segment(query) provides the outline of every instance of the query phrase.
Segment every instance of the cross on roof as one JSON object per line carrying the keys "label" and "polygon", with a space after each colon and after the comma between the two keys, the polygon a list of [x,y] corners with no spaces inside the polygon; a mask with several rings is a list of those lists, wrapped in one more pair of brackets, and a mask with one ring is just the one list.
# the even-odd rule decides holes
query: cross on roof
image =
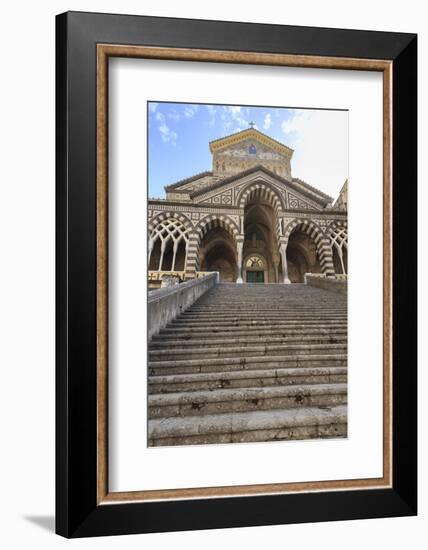
{"label": "cross on roof", "polygon": [[255,125],[255,124],[252,120],[250,123],[249,121],[249,125],[252,129]]}

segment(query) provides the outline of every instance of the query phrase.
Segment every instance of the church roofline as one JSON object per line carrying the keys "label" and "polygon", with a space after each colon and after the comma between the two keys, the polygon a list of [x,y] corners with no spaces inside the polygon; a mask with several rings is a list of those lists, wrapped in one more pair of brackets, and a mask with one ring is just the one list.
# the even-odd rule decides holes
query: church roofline
{"label": "church roofline", "polygon": [[310,190],[320,195],[329,200],[329,202],[333,202],[334,198],[312,186],[303,180],[299,178],[292,178],[292,182],[297,182],[297,183],[306,187]]}
{"label": "church roofline", "polygon": [[180,186],[191,182],[200,178],[213,175],[213,171],[206,171],[199,173],[189,177],[168,185],[164,187],[165,191],[169,191],[170,190],[175,189]]}
{"label": "church roofline", "polygon": [[[193,198],[219,188],[227,184],[258,171],[262,171],[268,175],[284,183],[292,188],[296,191],[302,193],[311,194],[311,198],[316,197],[318,201],[327,205],[333,202],[333,198],[320,191],[301,180],[293,179],[295,180],[288,180],[269,170],[260,164],[253,167],[223,179],[212,185],[197,190],[190,193],[190,197]],[[295,185],[294,181],[297,181],[299,185]]]}
{"label": "church roofline", "polygon": [[212,153],[217,150],[244,139],[250,138],[251,136],[265,142],[274,147],[282,152],[284,152],[291,158],[294,152],[294,150],[264,133],[254,128],[247,128],[245,129],[214,140],[209,143],[210,152]]}

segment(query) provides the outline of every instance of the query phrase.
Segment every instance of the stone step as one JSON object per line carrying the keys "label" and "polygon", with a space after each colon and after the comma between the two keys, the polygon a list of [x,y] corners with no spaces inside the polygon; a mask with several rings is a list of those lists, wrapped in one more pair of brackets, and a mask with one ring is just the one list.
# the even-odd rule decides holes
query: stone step
{"label": "stone step", "polygon": [[267,335],[280,335],[284,336],[314,334],[347,334],[346,324],[337,325],[332,323],[331,325],[311,326],[301,327],[297,325],[293,326],[287,325],[283,326],[273,325],[266,325],[260,328],[256,325],[252,325],[244,327],[212,327],[208,326],[196,328],[177,327],[173,328],[168,327],[162,330],[158,336],[153,337],[153,341],[167,337],[189,339],[193,337],[200,338],[205,338],[213,336],[214,338],[227,337]]}
{"label": "stone step", "polygon": [[190,308],[153,338],[149,348],[149,445],[175,445],[338,437],[346,437],[347,339],[347,297],[303,285],[220,284],[205,294]]}
{"label": "stone step", "polygon": [[329,297],[322,299],[316,296],[307,295],[307,296],[294,297],[277,295],[266,295],[262,293],[245,297],[238,293],[238,297],[233,294],[223,296],[214,294],[205,298],[203,297],[193,303],[193,307],[204,306],[225,307],[228,302],[238,307],[250,307],[254,305],[273,304],[277,306],[308,306],[313,305],[317,307],[321,305],[332,306],[347,306],[347,297],[338,298],[333,292]]}
{"label": "stone step", "polygon": [[217,313],[209,314],[204,313],[196,314],[190,312],[188,313],[184,313],[177,318],[177,321],[181,322],[196,321],[200,322],[209,321],[216,322],[217,320],[234,322],[252,320],[250,321],[283,320],[322,320],[326,319],[331,320],[335,319],[340,320],[347,320],[347,314],[335,313],[305,313],[303,314],[295,312],[281,313],[273,312],[266,314],[255,315],[252,313],[244,313],[237,315],[232,313],[226,314]]}
{"label": "stone step", "polygon": [[342,353],[346,353],[347,349],[347,344],[328,344],[278,344],[255,346],[246,346],[207,348],[171,349],[149,350],[149,358],[150,362],[180,359],[184,358],[193,359],[206,359],[218,357],[229,358],[244,358],[248,356],[254,357],[259,356],[304,355]]}
{"label": "stone step", "polygon": [[327,304],[329,305],[336,304],[347,305],[347,297],[330,292],[322,296],[319,295],[305,294],[290,295],[286,296],[279,293],[272,294],[260,292],[245,295],[240,293],[216,293],[214,292],[202,297],[193,304],[196,305],[202,305],[223,306],[229,301],[233,304],[240,306],[265,303],[288,304],[298,305],[303,304],[307,305],[312,304]]}
{"label": "stone step", "polygon": [[256,442],[345,437],[347,433],[347,407],[343,405],[333,407],[317,408],[303,408],[267,411],[256,411],[202,416],[197,418],[193,417],[158,419],[148,420],[148,446],[164,446]]}
{"label": "stone step", "polygon": [[202,372],[220,372],[261,369],[292,368],[343,367],[347,365],[347,354],[325,354],[321,355],[306,355],[266,356],[205,359],[194,359],[159,361],[153,361],[148,363],[148,371],[150,375],[186,374]]}
{"label": "stone step", "polygon": [[223,304],[201,304],[197,302],[189,308],[193,311],[215,311],[225,311],[230,309],[234,311],[254,311],[254,312],[273,309],[284,310],[299,310],[306,311],[315,309],[316,310],[321,310],[325,309],[332,310],[338,310],[347,311],[347,303],[334,303],[330,302],[326,303],[314,304],[310,301],[306,302],[292,303],[289,302],[283,303],[277,300],[271,302],[266,300],[263,300],[259,302],[239,303],[225,299]]}
{"label": "stone step", "polygon": [[227,388],[263,387],[267,386],[305,384],[321,384],[344,383],[347,379],[347,367],[320,367],[318,368],[291,368],[258,370],[202,373],[159,376],[150,376],[148,381],[150,393],[190,392],[200,390],[211,390]]}
{"label": "stone step", "polygon": [[178,319],[169,324],[167,328],[177,328],[181,327],[190,328],[199,328],[206,327],[211,330],[219,328],[230,327],[267,326],[283,327],[301,326],[299,327],[329,325],[338,324],[345,327],[347,324],[346,320],[335,320],[325,319],[321,321],[313,319],[301,320],[286,320],[282,319],[276,320],[267,320],[253,319],[234,321],[226,321],[216,320],[214,323],[207,320],[203,322],[189,321],[183,322]]}
{"label": "stone step", "polygon": [[[289,301],[282,303],[277,300],[270,303],[266,300],[261,300],[260,302],[242,303],[241,301],[234,304],[234,308],[238,311],[246,311],[250,309],[255,311],[260,310],[268,310],[268,304],[275,305],[276,309],[280,310],[295,309],[301,309],[307,311],[311,311],[321,309],[333,309],[331,310],[339,309],[346,310],[347,308],[346,302],[342,304],[334,304],[330,302],[318,302],[315,304],[312,302],[295,304]],[[224,304],[220,303],[206,304],[202,304],[198,301],[191,306],[192,311],[211,311],[215,310],[226,311],[230,308],[227,302]]]}
{"label": "stone step", "polygon": [[222,389],[211,391],[197,391],[180,393],[158,394],[149,394],[148,403],[149,419],[160,418],[209,415],[230,412],[239,412],[306,407],[331,406],[346,404],[347,384],[326,384],[264,387],[260,388],[244,388]]}
{"label": "stone step", "polygon": [[253,345],[297,343],[317,344],[320,343],[347,343],[347,333],[339,334],[333,333],[331,334],[323,334],[288,336],[266,336],[268,335],[239,337],[234,338],[226,337],[217,337],[212,334],[210,338],[200,339],[193,338],[191,339],[177,339],[165,336],[162,338],[152,339],[150,346],[150,350],[163,349],[184,348],[188,349],[192,347],[211,347],[222,346],[226,347],[236,345],[246,346]]}

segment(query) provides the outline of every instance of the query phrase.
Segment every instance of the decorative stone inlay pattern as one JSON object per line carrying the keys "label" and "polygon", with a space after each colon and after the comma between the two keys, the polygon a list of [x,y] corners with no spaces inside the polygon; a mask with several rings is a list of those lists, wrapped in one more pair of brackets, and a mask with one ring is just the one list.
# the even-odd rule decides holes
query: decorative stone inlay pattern
{"label": "decorative stone inlay pattern", "polygon": [[157,225],[170,218],[179,220],[183,225],[186,231],[193,227],[193,225],[188,216],[183,213],[176,212],[172,211],[168,211],[164,212],[156,213],[152,218],[148,226],[150,235]]}
{"label": "decorative stone inlay pattern", "polygon": [[[287,262],[285,254],[289,237],[294,230],[306,233],[314,244],[323,274],[327,277],[334,277],[333,256],[337,268],[336,250],[343,265],[347,263],[344,254],[347,249],[347,214],[328,202],[328,196],[300,180],[280,173],[275,163],[282,163],[281,155],[290,156],[293,151],[278,143],[273,149],[268,149],[274,142],[267,136],[259,144],[252,134],[245,134],[245,138],[241,135],[228,137],[211,143],[213,156],[213,172],[204,172],[167,188],[167,200],[149,199],[148,215],[149,237],[156,235],[156,228],[165,223],[182,227],[188,241],[186,251],[185,272],[186,278],[194,277],[199,263],[204,261],[199,255],[200,242],[211,229],[222,228],[229,232],[235,244],[242,246],[245,235],[246,215],[252,210],[246,206],[259,203],[269,214],[272,248],[269,266],[273,261],[278,271],[279,256],[283,265]],[[217,172],[216,162],[226,165]],[[233,169],[229,174],[225,168],[228,162]],[[287,282],[287,272],[283,273],[283,280]]]}
{"label": "decorative stone inlay pattern", "polygon": [[311,209],[320,210],[320,206],[315,203],[315,202],[304,199],[299,196],[288,191],[287,194],[288,195],[287,200],[288,207],[292,209]]}

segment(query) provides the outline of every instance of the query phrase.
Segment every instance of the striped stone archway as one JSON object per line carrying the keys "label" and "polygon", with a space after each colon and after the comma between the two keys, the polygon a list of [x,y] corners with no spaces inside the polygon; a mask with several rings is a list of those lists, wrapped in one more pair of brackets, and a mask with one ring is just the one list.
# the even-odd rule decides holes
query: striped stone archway
{"label": "striped stone archway", "polygon": [[237,204],[239,208],[243,209],[249,201],[255,198],[259,198],[268,202],[274,209],[277,213],[285,207],[283,200],[279,192],[271,185],[265,182],[253,182],[244,187],[237,199]]}
{"label": "striped stone archway", "polygon": [[240,248],[242,253],[242,243],[243,238],[240,234],[238,227],[234,221],[226,215],[218,214],[211,214],[202,218],[195,228],[195,232],[197,236],[197,241],[195,259],[195,265],[197,266],[198,257],[200,244],[209,231],[216,228],[221,228],[228,232],[231,237],[238,257]]}
{"label": "striped stone archway", "polygon": [[239,235],[239,229],[234,221],[227,216],[223,215],[212,214],[202,218],[195,228],[195,230],[198,234],[201,240],[210,230],[219,227],[225,229],[231,236],[235,243],[238,235]]}
{"label": "striped stone archway", "polygon": [[177,212],[170,211],[166,211],[158,214],[151,219],[148,224],[149,239],[152,234],[153,230],[155,229],[158,224],[168,219],[173,218],[179,220],[183,225],[186,230],[189,231],[193,228],[192,222],[184,214]]}
{"label": "striped stone archway", "polygon": [[269,183],[260,181],[254,181],[254,182],[247,184],[241,191],[237,198],[237,206],[244,211],[246,205],[251,201],[255,199],[260,199],[260,201],[266,201],[273,209],[276,215],[276,225],[275,230],[278,243],[280,242],[281,232],[281,215],[285,207],[284,200],[278,190]]}
{"label": "striped stone archway", "polygon": [[283,260],[283,265],[286,260],[285,253],[286,248],[290,235],[295,231],[300,231],[307,234],[315,244],[320,263],[321,269],[324,275],[329,278],[335,278],[335,274],[333,262],[332,248],[328,237],[320,227],[313,221],[309,219],[297,218],[288,223],[284,230],[284,235],[281,239],[281,249]]}

